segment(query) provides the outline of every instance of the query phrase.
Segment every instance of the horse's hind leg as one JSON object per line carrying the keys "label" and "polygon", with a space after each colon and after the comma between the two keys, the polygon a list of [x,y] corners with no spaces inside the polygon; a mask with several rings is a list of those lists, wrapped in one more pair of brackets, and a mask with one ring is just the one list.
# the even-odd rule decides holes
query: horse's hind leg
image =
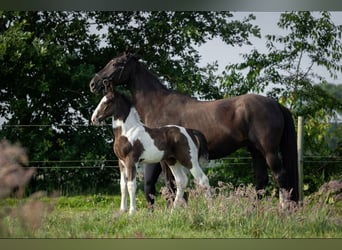
{"label": "horse's hind leg", "polygon": [[176,184],[177,192],[176,190],[176,195],[173,206],[174,208],[179,206],[183,204],[185,201],[183,200],[184,192],[188,182],[188,178],[185,172],[184,171],[182,164],[181,166],[178,162],[174,165],[169,165],[169,167],[171,171],[174,176]]}
{"label": "horse's hind leg", "polygon": [[209,183],[209,179],[208,178],[203,171],[199,165],[199,164],[194,162],[192,167],[190,170],[191,174],[193,175],[195,179],[201,187],[205,188],[207,198],[211,198],[211,192]]}
{"label": "horse's hind leg", "polygon": [[[167,200],[167,206],[168,208],[172,206],[175,192],[176,194],[177,188],[175,184],[175,178],[171,170],[165,161],[161,161],[163,162],[160,162],[162,170],[165,180],[165,185],[168,191],[172,194],[169,199],[168,197]],[[183,197],[186,202],[187,202],[188,198],[186,192],[184,192]]]}
{"label": "horse's hind leg", "polygon": [[273,172],[274,177],[278,183],[279,187],[279,201],[282,208],[285,208],[287,205],[288,200],[289,202],[290,195],[288,191],[287,173],[286,172],[283,166],[282,161],[282,160],[278,154],[279,153],[267,153],[266,155],[266,159],[267,163],[270,167]]}
{"label": "horse's hind leg", "polygon": [[144,187],[145,197],[147,201],[149,209],[153,209],[154,201],[155,203],[156,190],[155,186],[159,176],[162,170],[160,165],[161,164],[158,163],[154,164],[146,164],[144,170]]}
{"label": "horse's hind leg", "polygon": [[258,199],[262,199],[264,191],[267,185],[269,180],[268,178],[268,174],[266,161],[264,157],[258,150],[254,149],[250,149],[251,154],[252,156],[253,166],[256,183],[256,187],[257,195]]}

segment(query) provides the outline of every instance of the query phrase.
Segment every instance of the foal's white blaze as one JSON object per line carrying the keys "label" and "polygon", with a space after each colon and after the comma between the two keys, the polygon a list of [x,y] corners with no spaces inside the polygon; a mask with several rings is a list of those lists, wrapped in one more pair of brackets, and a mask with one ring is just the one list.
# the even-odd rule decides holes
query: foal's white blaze
{"label": "foal's white blaze", "polygon": [[107,102],[107,98],[108,97],[104,96],[99,103],[93,113],[91,117],[91,120],[94,125],[99,125],[99,121],[97,119],[98,113],[100,108],[103,102],[104,103],[106,100]]}

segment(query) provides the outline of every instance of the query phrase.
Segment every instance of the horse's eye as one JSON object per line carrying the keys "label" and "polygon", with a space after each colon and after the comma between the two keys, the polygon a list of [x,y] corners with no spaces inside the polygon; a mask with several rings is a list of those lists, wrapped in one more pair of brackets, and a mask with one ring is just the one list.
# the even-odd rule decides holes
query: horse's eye
{"label": "horse's eye", "polygon": [[119,62],[115,62],[113,65],[114,67],[118,67],[119,68],[124,66],[125,64],[125,62],[123,61],[117,61]]}

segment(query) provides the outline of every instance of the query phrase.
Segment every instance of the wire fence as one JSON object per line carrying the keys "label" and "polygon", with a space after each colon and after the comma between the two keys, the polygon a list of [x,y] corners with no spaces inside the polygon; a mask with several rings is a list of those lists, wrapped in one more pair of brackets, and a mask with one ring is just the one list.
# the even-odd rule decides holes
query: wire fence
{"label": "wire fence", "polygon": [[[53,134],[47,134],[51,140],[62,138],[67,140],[65,147],[72,146],[78,136],[84,134],[93,136],[93,134],[104,138],[104,146],[109,148],[103,156],[93,157],[88,155],[82,159],[79,153],[71,154],[63,159],[64,155],[58,159],[59,154],[46,156],[41,154],[29,156],[31,159],[28,165],[37,169],[37,173],[33,181],[30,182],[30,192],[41,190],[45,190],[50,192],[58,190],[64,195],[70,195],[88,193],[106,193],[117,192],[120,178],[119,173],[118,161],[111,148],[113,140],[113,135],[109,133],[111,124],[103,124],[97,128],[88,121],[84,121],[84,123],[62,124],[1,124],[0,129],[13,129],[14,138],[20,139],[22,133],[32,133],[37,137],[41,137],[45,134],[44,130],[54,131]],[[243,152],[239,152],[220,159],[210,161],[207,167],[212,169],[214,181],[218,178],[237,183],[253,181],[253,165],[252,157]],[[315,174],[320,178],[322,172],[331,172],[342,165],[342,156],[324,155],[304,155],[303,160],[304,167],[310,171],[315,170]],[[141,186],[143,182],[143,164],[137,170],[138,182]],[[91,149],[80,145],[80,151],[91,151]]]}
{"label": "wire fence", "polygon": [[[72,160],[64,161],[62,160],[58,161],[54,160],[34,161],[30,161],[30,165],[35,166],[39,169],[94,169],[98,168],[102,169],[105,168],[118,168],[118,160],[109,160],[105,159],[103,160]],[[342,169],[342,156],[322,156],[316,155],[314,156],[304,156],[304,164],[341,164]],[[252,164],[252,157],[225,157],[215,160],[211,160],[210,168],[214,166],[224,162],[227,164],[227,167],[231,166],[248,165]]]}
{"label": "wire fence", "polygon": [[[37,166],[38,169],[74,169],[109,168],[117,168],[118,164],[118,160],[114,159],[106,160],[108,159],[98,160],[82,160],[78,159],[70,160],[41,160],[30,161],[31,166]],[[57,128],[63,128],[67,127],[78,128],[94,128],[94,125],[87,123],[76,123],[72,124],[1,124],[0,128]],[[304,164],[323,164],[342,164],[342,156],[314,155],[304,155]],[[211,166],[216,166],[215,162],[225,161],[227,163],[231,166],[240,165],[252,165],[252,158],[248,156],[249,157],[240,157],[242,156],[234,157],[227,156],[225,157],[211,161],[212,162]],[[103,128],[111,127],[113,124],[104,123],[99,126]],[[338,119],[333,121],[336,123],[342,123],[342,119]],[[114,154],[112,158],[115,158]]]}

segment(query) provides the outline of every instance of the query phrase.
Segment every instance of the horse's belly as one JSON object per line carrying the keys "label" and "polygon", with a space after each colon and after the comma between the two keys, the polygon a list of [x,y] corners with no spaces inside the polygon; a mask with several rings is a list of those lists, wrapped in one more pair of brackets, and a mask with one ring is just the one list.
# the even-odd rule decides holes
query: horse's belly
{"label": "horse's belly", "polygon": [[139,161],[143,163],[155,163],[160,162],[164,155],[164,151],[162,151],[158,149],[154,146],[152,146],[148,148],[144,150],[145,151],[141,154],[140,159]]}
{"label": "horse's belly", "polygon": [[154,142],[154,141],[148,133],[140,133],[136,135],[134,140],[138,140],[142,143],[143,149],[142,153],[139,158],[139,162],[146,163],[155,163],[160,162],[164,155],[164,151],[157,148]]}
{"label": "horse's belly", "polygon": [[234,152],[238,149],[246,145],[243,141],[237,141],[231,137],[227,136],[226,137],[222,136],[221,138],[216,140],[217,141],[209,141],[208,144],[209,158],[212,159],[219,159],[225,157],[230,154]]}

